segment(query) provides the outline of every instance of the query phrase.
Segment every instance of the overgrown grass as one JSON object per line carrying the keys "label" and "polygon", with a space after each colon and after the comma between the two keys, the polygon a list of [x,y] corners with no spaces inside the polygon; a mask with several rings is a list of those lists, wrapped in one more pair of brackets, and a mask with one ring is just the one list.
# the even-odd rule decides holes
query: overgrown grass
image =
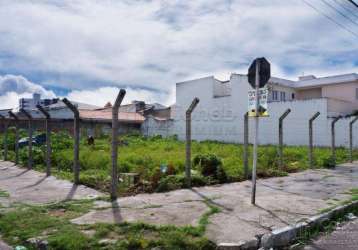
{"label": "overgrown grass", "polygon": [[[160,185],[165,188],[158,190],[163,191],[184,187],[185,153],[185,143],[173,137],[167,138],[154,137],[148,138],[137,135],[128,135],[120,138],[119,157],[118,164],[120,173],[134,172],[140,174],[141,186],[130,189],[122,186],[119,191],[123,193],[149,192],[156,191]],[[80,180],[85,185],[105,191],[109,191],[110,179],[110,137],[104,137],[95,140],[95,145],[87,146],[85,140],[81,140],[80,153],[80,163],[81,167]],[[278,164],[279,160],[276,146],[268,145],[259,147],[259,162],[257,172],[259,177],[283,176],[289,173],[308,169],[308,147],[290,146],[284,147],[284,168],[279,168]],[[214,155],[219,159],[226,174],[228,182],[244,180],[243,157],[243,145],[210,141],[198,142],[193,140],[192,148],[193,159],[196,155]],[[53,150],[52,160],[53,161],[53,174],[72,181],[73,149],[73,139],[65,133],[52,134]],[[329,161],[331,153],[329,148],[317,147],[314,152],[314,163],[317,168],[325,167]],[[216,180],[202,176],[198,167],[193,164],[193,185],[216,184]],[[34,147],[34,161],[36,169],[44,171],[44,146],[40,147]],[[343,148],[337,148],[336,153],[337,164],[348,161],[348,151]],[[14,159],[14,145],[10,143],[13,139],[13,132],[9,132],[9,139],[10,159]],[[27,148],[22,148],[20,152],[20,160],[24,165],[27,160]],[[358,152],[356,149],[353,154],[354,159],[358,159]],[[167,169],[167,173],[162,173],[161,166]],[[252,158],[250,152],[249,166],[251,166]],[[2,142],[0,137],[0,147]]]}
{"label": "overgrown grass", "polygon": [[6,191],[0,189],[0,197],[7,197],[5,198],[9,197],[9,193]]}
{"label": "overgrown grass", "polygon": [[[48,241],[49,249],[69,250],[76,249],[149,249],[157,247],[161,249],[179,249],[204,250],[217,249],[214,244],[204,237],[205,230],[208,223],[209,216],[219,211],[214,206],[210,205],[210,210],[202,216],[197,227],[189,226],[182,227],[149,225],[144,223],[131,223],[109,224],[100,223],[92,225],[77,225],[70,223],[70,219],[89,211],[92,207],[92,201],[85,200],[83,201],[71,201],[41,206],[36,206],[22,205],[14,208],[5,213],[0,214],[0,233],[5,241],[12,245],[21,245],[25,246],[29,249],[37,249],[33,245],[26,241],[30,238],[38,238]],[[90,237],[84,233],[86,231],[94,231],[94,235]],[[108,244],[100,243],[104,239],[110,241]]]}
{"label": "overgrown grass", "polygon": [[354,188],[350,190],[350,192],[352,196],[352,201],[358,201],[358,188]]}

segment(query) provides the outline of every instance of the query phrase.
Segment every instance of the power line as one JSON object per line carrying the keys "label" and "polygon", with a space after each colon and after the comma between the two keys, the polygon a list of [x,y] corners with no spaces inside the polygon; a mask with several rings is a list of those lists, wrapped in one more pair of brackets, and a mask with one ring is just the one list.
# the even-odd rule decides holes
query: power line
{"label": "power line", "polygon": [[356,33],[335,20],[328,15],[321,11],[313,5],[305,0],[302,0],[304,3],[313,9],[320,14],[324,16],[331,21],[337,25],[358,38],[358,33]]}
{"label": "power line", "polygon": [[358,4],[356,3],[352,0],[348,0],[348,2],[349,2],[354,5],[354,6],[358,8]]}
{"label": "power line", "polygon": [[344,9],[350,13],[357,18],[358,18],[358,14],[357,16],[356,12],[353,11],[349,8],[345,6],[345,4],[337,0],[334,0],[334,3],[335,1],[337,5],[339,5]]}
{"label": "power line", "polygon": [[358,23],[354,20],[350,18],[350,17],[346,15],[338,9],[336,8],[328,2],[325,0],[321,0],[321,1],[334,10],[342,16],[353,23],[353,24],[358,25]]}

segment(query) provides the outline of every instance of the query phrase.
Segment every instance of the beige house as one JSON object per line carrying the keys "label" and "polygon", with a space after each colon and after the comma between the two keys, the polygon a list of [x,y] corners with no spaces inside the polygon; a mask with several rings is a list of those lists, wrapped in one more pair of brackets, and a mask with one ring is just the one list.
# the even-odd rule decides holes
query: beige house
{"label": "beige house", "polygon": [[320,99],[325,98],[327,101],[328,111],[332,113],[349,114],[358,110],[358,74],[352,73],[353,74],[348,74],[317,78],[313,75],[303,76],[299,77],[298,81],[293,81],[272,77],[270,80],[270,101],[273,102],[288,101],[299,100]]}

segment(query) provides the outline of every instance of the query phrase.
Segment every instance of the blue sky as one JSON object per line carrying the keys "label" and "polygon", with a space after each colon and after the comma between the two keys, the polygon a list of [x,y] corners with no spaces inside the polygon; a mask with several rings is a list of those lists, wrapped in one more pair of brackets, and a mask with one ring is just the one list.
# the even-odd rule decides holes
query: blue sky
{"label": "blue sky", "polygon": [[[273,75],[295,80],[301,73],[320,76],[356,72],[358,68],[358,38],[337,26],[299,0],[256,0],[197,0],[193,1],[179,0],[105,0],[101,1],[91,0],[54,0],[50,1],[40,0],[0,0],[0,76],[8,82],[12,80],[14,84],[28,82],[43,87],[42,94],[46,96],[61,95],[77,100],[102,105],[114,99],[118,87],[126,87],[128,95],[126,100],[141,99],[169,104],[175,102],[174,91],[176,82],[211,75],[224,79],[232,72],[245,74],[250,63],[255,57],[264,56],[271,62]],[[29,95],[33,89],[22,84],[22,88],[8,90],[2,87],[0,101],[7,106],[15,106],[19,97]],[[358,34],[358,18],[351,16],[357,25],[344,19],[319,0],[306,0]],[[333,0],[326,0],[342,11],[346,11]],[[344,2],[347,8],[355,8]]]}

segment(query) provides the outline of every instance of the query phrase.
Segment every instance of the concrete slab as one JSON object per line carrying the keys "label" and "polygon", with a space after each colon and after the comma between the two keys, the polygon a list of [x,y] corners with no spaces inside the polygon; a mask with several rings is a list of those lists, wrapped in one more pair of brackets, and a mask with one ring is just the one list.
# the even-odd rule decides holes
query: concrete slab
{"label": "concrete slab", "polygon": [[[283,227],[303,221],[316,214],[321,210],[332,206],[331,202],[338,203],[351,197],[344,193],[353,187],[358,187],[358,164],[345,164],[333,170],[310,170],[285,177],[258,180],[257,193],[257,203],[255,207],[250,204],[251,185],[250,181],[215,186],[196,188],[189,190],[179,190],[167,193],[143,194],[132,197],[121,198],[117,200],[122,216],[119,221],[141,221],[158,224],[193,225],[197,222],[196,218],[207,211],[207,207],[203,206],[203,201],[208,200],[214,205],[220,208],[221,212],[210,217],[210,222],[205,235],[217,243],[236,243],[255,239],[255,237]],[[92,212],[74,220],[75,223],[116,222],[112,209],[106,209]],[[191,205],[190,210],[185,207],[185,202]]]}
{"label": "concrete slab", "polygon": [[82,199],[98,197],[103,195],[103,194],[95,190],[82,185],[74,185],[70,182],[65,180],[60,180],[52,176],[48,177],[43,173],[15,166],[13,163],[1,161],[0,164],[0,190],[6,190],[10,196],[8,199],[9,203],[18,202],[33,204],[56,202],[68,199]]}
{"label": "concrete slab", "polygon": [[198,201],[193,201],[189,202],[184,202],[170,203],[163,205],[155,205],[139,208],[123,208],[115,206],[109,209],[91,211],[85,215],[71,221],[76,224],[93,224],[98,222],[107,223],[137,222],[141,222],[158,225],[173,224],[179,226],[183,226],[190,225],[194,226],[198,225],[199,220],[202,214],[209,210],[205,203]]}
{"label": "concrete slab", "polygon": [[[238,243],[251,240],[255,245],[255,237],[289,225],[306,220],[316,214],[322,209],[330,207],[334,204],[347,199],[351,196],[345,193],[350,189],[358,187],[358,162],[351,164],[344,164],[334,169],[310,170],[283,177],[258,180],[257,191],[257,203],[254,207],[250,202],[251,188],[251,181],[174,191],[166,193],[142,194],[131,197],[120,198],[112,204],[104,202],[96,203],[96,208],[88,213],[73,220],[73,223],[82,224],[90,224],[98,222],[118,223],[125,221],[131,222],[138,221],[159,225],[172,224],[180,226],[187,225],[197,225],[200,218],[209,208],[204,202],[208,202],[221,209],[220,213],[212,215],[206,233],[207,237],[217,243]],[[26,202],[46,202],[64,199],[68,197],[78,198],[102,194],[94,190],[80,186],[73,192],[71,183],[53,178],[44,178],[43,174],[33,171],[29,171],[11,166],[7,163],[0,163],[0,189],[7,190],[10,194],[10,199]],[[2,166],[8,169],[1,170]]]}

